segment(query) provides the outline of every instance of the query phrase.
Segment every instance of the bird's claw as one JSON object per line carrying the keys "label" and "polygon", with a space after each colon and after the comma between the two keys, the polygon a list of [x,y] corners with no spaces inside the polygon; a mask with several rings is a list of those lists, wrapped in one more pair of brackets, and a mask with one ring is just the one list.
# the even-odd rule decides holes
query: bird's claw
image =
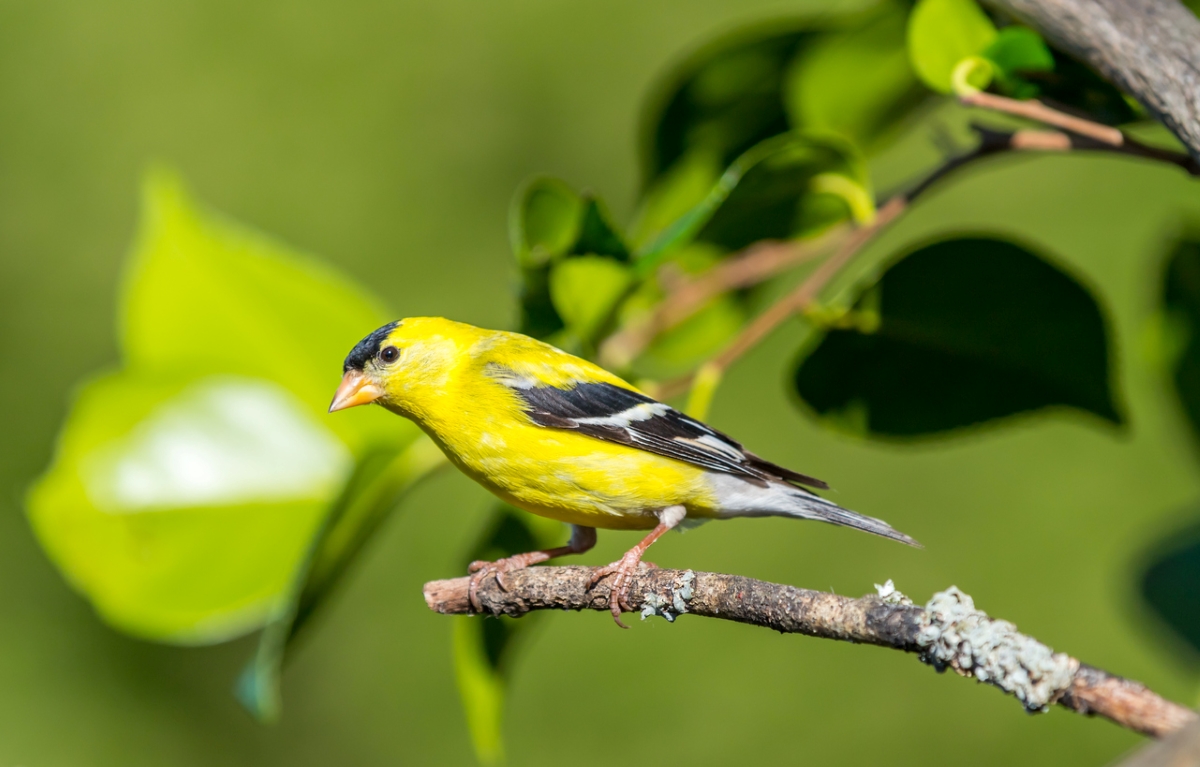
{"label": "bird's claw", "polygon": [[478,594],[479,589],[484,581],[490,576],[494,576],[498,587],[506,593],[509,589],[505,573],[510,571],[524,568],[529,565],[527,556],[518,555],[493,561],[479,560],[471,562],[467,568],[470,576],[468,592],[469,602],[474,613],[484,612]]}
{"label": "bird's claw", "polygon": [[481,559],[467,565],[467,571],[470,575],[470,582],[467,588],[467,597],[470,602],[470,610],[477,613],[484,611],[484,606],[479,599],[479,587],[483,585],[489,575],[496,577],[496,585],[500,587],[500,591],[509,591],[509,586],[504,577],[505,571],[524,566],[510,562],[510,558],[499,559],[495,562],[487,562]]}
{"label": "bird's claw", "polygon": [[[634,611],[628,600],[632,579],[642,562],[639,550],[630,550],[618,561],[595,570],[589,580],[588,589],[590,590],[599,582],[610,575],[615,576],[610,587],[609,606],[614,620],[620,628],[629,628],[620,620],[622,611]],[[644,562],[649,568],[656,569],[658,565],[648,562]]]}

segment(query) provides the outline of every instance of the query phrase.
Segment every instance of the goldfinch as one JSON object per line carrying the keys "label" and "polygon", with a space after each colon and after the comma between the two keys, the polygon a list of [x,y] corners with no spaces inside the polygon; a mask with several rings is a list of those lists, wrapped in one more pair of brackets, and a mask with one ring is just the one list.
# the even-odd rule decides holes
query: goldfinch
{"label": "goldfinch", "polygon": [[478,612],[478,585],[491,575],[504,587],[504,573],[568,554],[584,553],[596,544],[596,528],[652,531],[618,561],[598,570],[592,585],[613,574],[610,608],[619,626],[621,609],[629,610],[628,587],[646,549],[667,531],[685,522],[738,517],[780,516],[821,521],[858,529],[918,547],[917,542],[882,521],[843,508],[800,486],[825,489],[826,483],[759,458],[729,437],[645,395],[626,382],[595,365],[519,333],[486,330],[441,318],[422,317],[399,320],[377,329],[357,344],[345,359],[342,379],[329,412],[374,402],[418,424],[460,470],[512,506],[573,525],[569,543],[559,548],[520,554],[497,561],[471,563],[470,601]]}

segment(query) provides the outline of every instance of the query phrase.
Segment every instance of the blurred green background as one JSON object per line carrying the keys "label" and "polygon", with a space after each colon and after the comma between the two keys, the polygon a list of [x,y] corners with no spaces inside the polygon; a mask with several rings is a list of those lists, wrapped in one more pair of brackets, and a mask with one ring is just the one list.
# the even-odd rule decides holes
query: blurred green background
{"label": "blurred green background", "polygon": [[[36,546],[21,509],[24,490],[48,462],[70,390],[81,377],[117,360],[112,326],[119,270],[135,229],[139,177],[152,160],[171,162],[210,205],[336,265],[377,292],[400,315],[437,314],[487,326],[512,326],[514,273],[505,230],[508,201],[522,179],[543,171],[602,194],[626,220],[636,191],[639,109],[653,81],[686,51],[739,24],[817,10],[816,4],[753,2],[472,3],[0,3],[0,382],[7,411],[0,453],[0,765],[473,764],[450,665],[450,620],[427,611],[419,589],[425,580],[455,575],[491,504],[483,491],[452,472],[440,475],[403,504],[304,640],[284,678],[285,710],[278,726],[258,726],[240,709],[229,691],[254,639],[206,649],[169,648],[130,639],[103,626]],[[1051,645],[1192,705],[1199,675],[1137,601],[1135,580],[1147,546],[1187,520],[1200,483],[1181,413],[1142,351],[1161,282],[1162,250],[1184,211],[1200,212],[1200,191],[1177,171],[1121,160],[1075,157],[1001,159],[927,198],[875,247],[882,253],[945,229],[1007,233],[1045,248],[1110,302],[1128,426],[1120,430],[1079,414],[1025,417],[932,444],[871,444],[818,429],[789,404],[784,381],[803,326],[792,322],[737,367],[719,392],[710,420],[760,453],[831,481],[846,506],[885,518],[928,546],[919,552],[834,528],[775,520],[735,521],[664,539],[651,558],[666,566],[725,571],[856,595],[889,578],[919,602],[950,583]],[[1130,733],[1060,711],[1029,718],[1014,701],[893,653],[700,620],[642,623],[623,633],[602,613],[545,620],[515,670],[506,728],[512,764],[728,763],[732,760],[835,763],[1103,764],[1140,741]],[[586,562],[609,562],[634,541],[633,534],[607,533]],[[329,360],[330,391],[337,384],[340,360]]]}

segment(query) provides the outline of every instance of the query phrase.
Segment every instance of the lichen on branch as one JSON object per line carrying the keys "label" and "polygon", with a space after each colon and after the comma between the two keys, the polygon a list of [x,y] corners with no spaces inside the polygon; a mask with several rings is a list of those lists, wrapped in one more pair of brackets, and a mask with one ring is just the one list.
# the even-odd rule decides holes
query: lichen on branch
{"label": "lichen on branch", "polygon": [[[659,615],[671,621],[686,614],[761,626],[784,632],[890,648],[916,654],[922,661],[993,685],[1016,697],[1028,711],[1042,711],[1055,704],[1082,714],[1098,714],[1126,728],[1158,738],[1199,719],[1194,711],[1165,699],[1138,683],[1087,665],[1020,632],[1012,623],[994,619],[976,608],[971,597],[953,587],[934,595],[924,607],[916,606],[889,583],[875,595],[853,598],[726,574],[642,567],[634,578],[629,595],[630,606],[644,618]],[[588,588],[594,568],[578,567],[533,567],[506,574],[507,590],[489,578],[477,592],[485,614],[518,617],[535,610],[609,610],[608,580]],[[467,577],[426,583],[424,593],[429,608],[443,614],[470,615]]]}

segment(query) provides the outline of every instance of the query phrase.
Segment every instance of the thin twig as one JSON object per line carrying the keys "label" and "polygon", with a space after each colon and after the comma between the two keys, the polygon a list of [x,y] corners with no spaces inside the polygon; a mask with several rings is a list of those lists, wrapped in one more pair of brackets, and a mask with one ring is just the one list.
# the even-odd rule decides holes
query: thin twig
{"label": "thin twig", "polygon": [[1037,100],[1018,100],[984,92],[978,92],[959,97],[963,104],[1023,117],[1060,129],[1066,132],[1022,130],[1010,135],[1012,139],[1010,148],[1016,150],[1062,151],[1073,150],[1107,151],[1177,165],[1192,175],[1200,175],[1200,161],[1189,154],[1151,146],[1138,142],[1118,129],[1057,110]]}
{"label": "thin twig", "polygon": [[721,262],[706,272],[694,278],[683,278],[668,288],[670,292],[644,320],[631,323],[602,344],[599,356],[603,365],[622,369],[644,351],[655,338],[681,324],[703,308],[714,298],[728,292],[754,286],[822,255],[833,245],[850,235],[848,223],[831,228],[814,239],[802,241],[760,241]]}
{"label": "thin twig", "polygon": [[[895,196],[878,210],[873,222],[854,231],[836,252],[817,267],[797,288],[756,317],[741,331],[731,344],[706,364],[718,373],[722,373],[765,338],[772,331],[790,317],[809,308],[821,291],[877,233],[887,226],[908,207],[908,196]],[[668,399],[686,391],[691,385],[694,375],[690,374],[661,385],[657,391],[659,398]]]}
{"label": "thin twig", "polygon": [[1029,119],[1117,147],[1121,146],[1126,141],[1124,134],[1116,128],[1075,116],[1052,108],[1035,99],[1019,100],[980,91],[959,96],[960,102],[965,105],[978,107]]}
{"label": "thin twig", "polygon": [[[909,190],[892,197],[878,210],[874,222],[854,231],[835,254],[825,261],[793,291],[753,320],[726,349],[705,364],[722,373],[791,316],[805,311],[814,303],[820,292],[877,235],[909,207],[912,202],[954,172],[983,158],[1012,151],[1061,152],[1076,150],[1098,151],[1155,160],[1176,165],[1194,175],[1200,175],[1200,165],[1188,155],[1146,146],[1126,138],[1119,144],[1100,141],[1088,135],[1042,130],[999,131],[978,125],[971,125],[981,142],[971,151],[949,159]],[[666,399],[683,394],[690,386],[695,374],[689,374],[654,387],[656,397]]]}
{"label": "thin twig", "polygon": [[[1056,653],[1006,622],[993,620],[975,608],[971,598],[953,588],[935,595],[924,609],[891,589],[880,589],[887,597],[869,596],[857,599],[731,575],[643,567],[634,577],[629,593],[629,605],[645,617],[658,614],[671,620],[684,613],[771,628],[777,631],[890,648],[919,654],[923,662],[995,685],[1018,698],[1032,712],[1056,704],[1081,714],[1097,714],[1131,730],[1159,738],[1197,720],[1196,712],[1166,700],[1140,684],[1087,665],[1066,654]],[[594,567],[535,567],[506,573],[506,590],[489,578],[477,592],[485,613],[518,617],[532,610],[608,610],[609,579],[589,588]],[[424,593],[429,608],[443,614],[469,614],[468,577],[426,583]]]}

